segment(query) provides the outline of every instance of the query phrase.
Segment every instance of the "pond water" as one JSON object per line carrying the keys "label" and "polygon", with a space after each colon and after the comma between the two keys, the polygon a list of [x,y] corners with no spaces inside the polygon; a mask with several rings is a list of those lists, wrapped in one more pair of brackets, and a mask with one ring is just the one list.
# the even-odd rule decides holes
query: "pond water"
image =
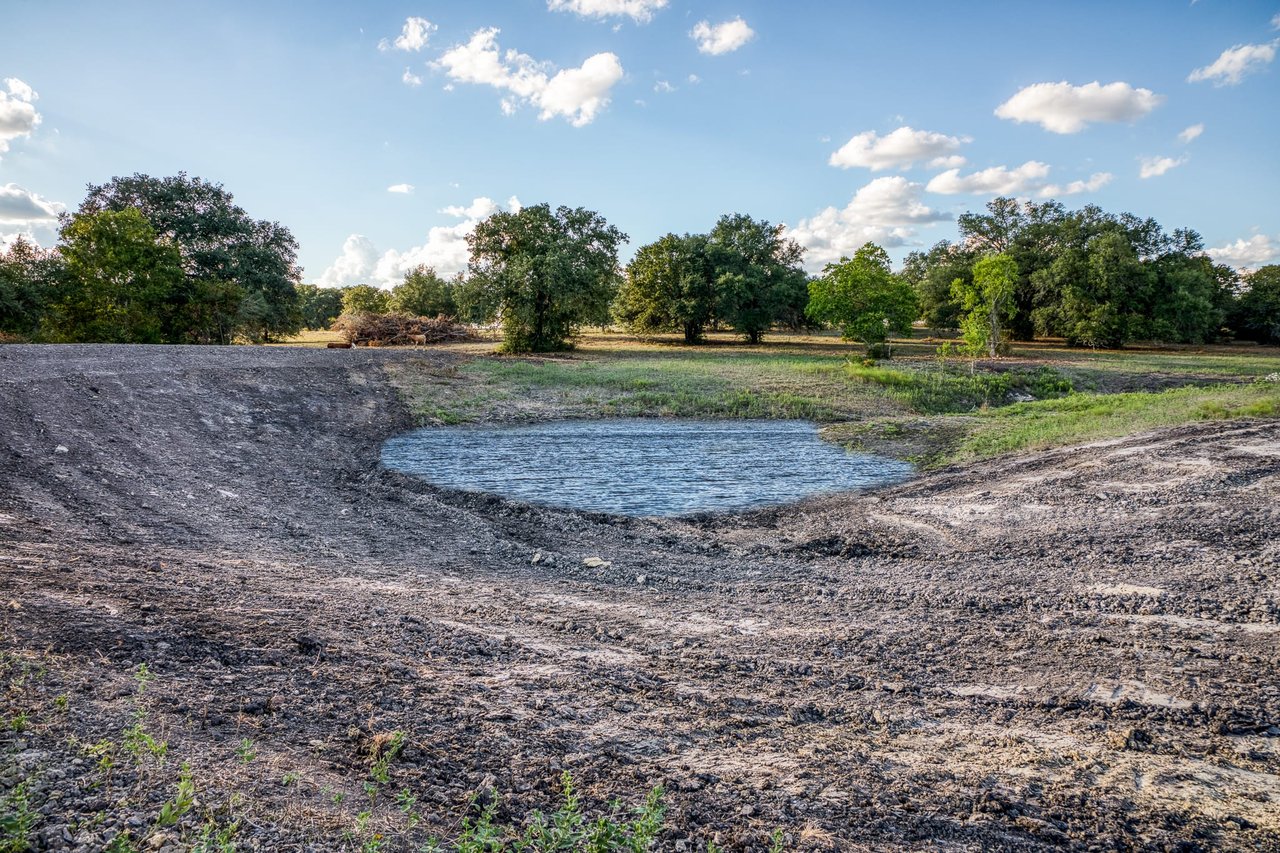
{"label": "pond water", "polygon": [[816,425],[805,421],[735,420],[608,419],[591,421],[560,421],[523,426],[426,428],[389,439],[382,448],[382,463],[389,468],[424,479],[438,486],[491,493],[532,503],[636,516],[671,516],[703,511],[737,510],[786,503],[812,495],[853,490],[903,481],[913,473],[908,462],[848,451],[819,438]]}

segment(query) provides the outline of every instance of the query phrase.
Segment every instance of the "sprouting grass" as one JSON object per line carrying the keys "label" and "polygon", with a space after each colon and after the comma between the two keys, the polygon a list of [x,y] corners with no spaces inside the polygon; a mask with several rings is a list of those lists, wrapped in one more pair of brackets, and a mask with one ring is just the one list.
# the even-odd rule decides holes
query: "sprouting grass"
{"label": "sprouting grass", "polygon": [[1208,387],[1188,387],[1153,393],[1140,392],[1105,395],[1079,394],[1060,399],[1017,404],[979,413],[966,436],[949,456],[954,460],[983,458],[1016,451],[1043,449],[1129,435],[1149,430],[1206,420],[1280,416],[1280,383],[1258,382],[1247,385],[1223,385]]}

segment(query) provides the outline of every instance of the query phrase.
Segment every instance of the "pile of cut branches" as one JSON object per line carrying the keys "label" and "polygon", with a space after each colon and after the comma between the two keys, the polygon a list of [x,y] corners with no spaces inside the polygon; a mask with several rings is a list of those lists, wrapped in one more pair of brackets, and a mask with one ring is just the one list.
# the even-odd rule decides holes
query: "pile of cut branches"
{"label": "pile of cut branches", "polygon": [[433,318],[396,313],[381,314],[362,312],[342,315],[333,323],[331,329],[341,333],[346,341],[354,346],[374,346],[423,345],[474,340],[475,336],[469,328],[443,315]]}

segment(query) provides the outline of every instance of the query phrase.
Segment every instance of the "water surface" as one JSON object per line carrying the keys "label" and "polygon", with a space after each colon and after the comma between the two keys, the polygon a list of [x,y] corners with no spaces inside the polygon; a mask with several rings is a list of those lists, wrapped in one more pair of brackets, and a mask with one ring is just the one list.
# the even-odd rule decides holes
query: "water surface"
{"label": "water surface", "polygon": [[702,511],[737,510],[790,502],[813,495],[860,489],[902,481],[913,473],[909,463],[869,454],[849,452],[819,438],[816,425],[805,421],[739,420],[610,419],[589,421],[560,421],[523,426],[425,428],[387,440],[382,451],[383,465],[424,479],[438,486],[490,493],[533,503],[636,516],[670,516]]}

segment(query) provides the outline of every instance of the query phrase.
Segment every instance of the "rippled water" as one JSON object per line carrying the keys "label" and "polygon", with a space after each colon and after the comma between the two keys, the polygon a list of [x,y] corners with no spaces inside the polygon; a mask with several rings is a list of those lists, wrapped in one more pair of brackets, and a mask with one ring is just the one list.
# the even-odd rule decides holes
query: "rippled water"
{"label": "rippled water", "polygon": [[801,421],[611,419],[594,421],[562,421],[514,427],[425,428],[390,439],[382,449],[383,465],[445,487],[486,492],[534,503],[637,516],[669,516],[701,511],[735,510],[789,502],[811,495],[852,490],[901,481],[913,472],[908,463],[868,454],[848,452],[819,438],[816,425]]}

